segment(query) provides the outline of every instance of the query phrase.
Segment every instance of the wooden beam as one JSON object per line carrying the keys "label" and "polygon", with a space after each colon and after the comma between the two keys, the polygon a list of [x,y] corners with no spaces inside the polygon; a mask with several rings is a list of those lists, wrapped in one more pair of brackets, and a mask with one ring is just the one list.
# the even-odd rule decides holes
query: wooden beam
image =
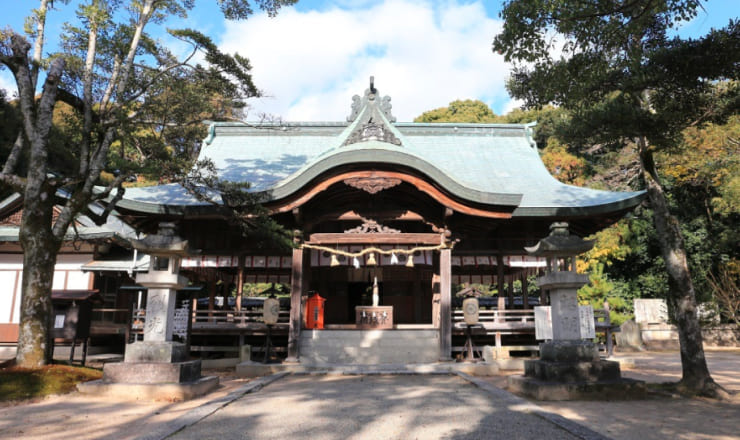
{"label": "wooden beam", "polygon": [[[402,221],[423,221],[426,219],[421,215],[412,211],[406,211],[393,219],[393,220]],[[354,211],[348,211],[337,216],[337,220],[352,221],[366,221],[367,217],[361,215]]]}
{"label": "wooden beam", "polygon": [[447,248],[440,251],[440,324],[439,361],[451,361],[452,341],[451,335],[452,321],[451,292],[451,249]]}
{"label": "wooden beam", "polygon": [[358,233],[316,233],[310,235],[308,244],[317,245],[352,244],[388,244],[435,245],[439,245],[442,239],[440,234],[432,233],[370,233],[366,234]]}
{"label": "wooden beam", "polygon": [[453,210],[464,214],[488,218],[500,218],[507,219],[512,217],[511,212],[498,211],[481,209],[468,206],[451,198],[441,191],[434,185],[418,177],[399,172],[389,171],[353,171],[329,177],[323,180],[298,197],[284,202],[271,204],[269,208],[273,214],[291,211],[295,208],[304,204],[320,193],[324,191],[334,184],[342,182],[346,179],[359,178],[375,178],[398,179],[412,185],[422,192],[426,193],[439,203]]}

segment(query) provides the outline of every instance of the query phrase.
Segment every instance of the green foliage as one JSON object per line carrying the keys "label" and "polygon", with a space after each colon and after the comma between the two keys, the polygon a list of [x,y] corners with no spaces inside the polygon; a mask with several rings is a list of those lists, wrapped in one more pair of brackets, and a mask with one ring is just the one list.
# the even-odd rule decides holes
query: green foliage
{"label": "green foliage", "polygon": [[555,178],[564,183],[579,186],[585,185],[589,170],[588,164],[584,158],[575,155],[569,152],[567,147],[558,141],[554,136],[548,139],[546,146],[542,152],[541,158],[548,170]]}
{"label": "green foliage", "polygon": [[[502,12],[505,23],[503,30],[494,40],[494,49],[504,54],[505,58],[518,62],[507,87],[513,96],[524,100],[528,108],[554,103],[571,111],[570,138],[591,144],[616,144],[644,135],[653,146],[664,148],[675,145],[685,127],[695,122],[721,119],[737,109],[738,87],[716,88],[716,81],[738,78],[740,70],[740,24],[732,20],[725,29],[715,30],[695,41],[668,37],[668,31],[695,16],[700,4],[699,0],[584,2],[573,0],[513,0],[507,2]],[[550,54],[559,38],[552,38],[553,33],[563,37],[562,56],[555,59]]]}
{"label": "green foliage", "polygon": [[431,123],[441,123],[445,122],[450,123],[494,123],[501,122],[500,117],[496,116],[494,112],[486,104],[479,100],[456,100],[450,103],[448,107],[443,107],[425,112],[414,120],[414,122]]}
{"label": "green foliage", "polygon": [[535,122],[538,124],[534,127],[534,139],[539,148],[547,147],[549,141],[554,137],[561,127],[568,119],[567,112],[563,109],[547,105],[540,108],[522,109],[515,109],[508,113],[500,117],[498,122],[523,124]]}
{"label": "green foliage", "polygon": [[610,309],[610,319],[613,324],[618,325],[632,318],[632,308],[631,301],[627,301],[624,297],[620,296],[614,295],[614,284],[604,272],[604,264],[599,264],[594,266],[589,275],[590,283],[578,290],[578,299],[581,304],[586,305],[590,305],[596,309],[604,308],[604,303],[608,302]]}
{"label": "green foliage", "polygon": [[[195,0],[94,0],[78,2],[76,22],[65,24],[60,34],[44,38],[59,41],[61,51],[44,58],[43,41],[36,41],[38,52],[28,55],[32,44],[19,33],[10,29],[0,32],[0,64],[13,71],[18,87],[24,134],[10,151],[0,178],[24,194],[24,214],[19,237],[26,256],[45,255],[36,259],[38,267],[27,268],[35,277],[24,277],[18,360],[24,366],[40,365],[49,360],[43,342],[48,335],[53,262],[72,221],[93,202],[111,197],[97,221],[104,221],[122,195],[122,181],[138,172],[152,176],[157,168],[165,174],[182,175],[192,159],[205,130],[191,120],[205,115],[222,116],[242,107],[243,100],[259,94],[251,80],[249,62],[243,56],[222,54],[207,37],[193,30],[171,31],[172,35],[190,44],[193,52],[183,59],[170,52],[162,43],[147,33],[153,26],[164,24],[171,16],[185,17],[195,4]],[[252,12],[253,2],[273,16],[281,5],[293,4],[294,0],[218,0],[219,6],[229,19],[243,19]],[[256,228],[256,233],[279,233],[250,199],[242,206],[224,207]],[[40,38],[48,11],[44,1],[28,22],[29,38]],[[46,197],[63,188],[67,199],[56,216],[51,215],[55,197]],[[213,191],[222,190],[224,199],[235,189],[221,182]],[[68,105],[60,114],[53,109],[60,100]],[[104,191],[95,190],[95,184],[108,183]],[[37,82],[43,69],[44,86],[39,88]],[[198,52],[203,53],[204,63],[196,63]],[[23,167],[22,160],[26,155],[29,163]],[[40,88],[41,98],[33,98]]]}

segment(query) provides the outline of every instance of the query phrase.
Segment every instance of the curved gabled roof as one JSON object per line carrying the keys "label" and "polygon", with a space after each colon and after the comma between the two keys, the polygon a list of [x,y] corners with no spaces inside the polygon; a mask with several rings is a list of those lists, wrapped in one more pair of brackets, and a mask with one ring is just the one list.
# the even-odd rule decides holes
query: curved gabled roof
{"label": "curved gabled roof", "polygon": [[[393,123],[388,100],[377,99],[369,89],[362,100],[356,96],[353,114],[347,123],[295,123],[279,124],[213,123],[198,159],[209,159],[216,167],[222,180],[251,183],[253,191],[268,192],[271,202],[286,199],[304,190],[309,183],[335,169],[351,167],[371,169],[378,166],[395,167],[411,170],[439,187],[462,203],[511,207],[514,216],[593,215],[624,210],[637,205],[644,196],[644,192],[618,192],[602,191],[561,184],[547,171],[531,138],[531,125],[517,124],[449,124]],[[176,183],[151,187],[128,189],[119,206],[138,211],[157,213],[174,213],[200,209],[210,205],[195,198]]]}

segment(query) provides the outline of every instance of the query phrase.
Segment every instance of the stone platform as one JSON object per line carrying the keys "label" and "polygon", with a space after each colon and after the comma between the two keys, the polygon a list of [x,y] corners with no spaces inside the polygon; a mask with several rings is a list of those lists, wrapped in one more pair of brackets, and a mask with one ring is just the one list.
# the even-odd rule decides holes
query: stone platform
{"label": "stone platform", "polygon": [[546,381],[520,375],[508,377],[508,391],[542,401],[587,400],[622,400],[643,399],[646,395],[646,388],[643,381],[623,378],[611,381],[562,383],[558,382]]}
{"label": "stone platform", "polygon": [[645,389],[644,382],[621,378],[620,363],[599,359],[597,347],[591,341],[551,341],[540,345],[540,359],[524,361],[524,376],[509,376],[509,390],[539,400],[599,400],[635,398],[644,397]]}
{"label": "stone platform", "polygon": [[102,381],[111,383],[144,384],[171,383],[191,383],[197,381],[201,376],[201,360],[189,361],[168,363],[146,362],[141,362],[133,363],[129,362],[104,364]]}
{"label": "stone platform", "polygon": [[243,377],[256,377],[283,372],[288,372],[294,374],[308,374],[375,375],[387,374],[391,375],[416,374],[454,374],[459,372],[474,376],[488,376],[498,374],[500,370],[498,363],[491,363],[441,362],[417,364],[411,363],[381,364],[370,365],[354,364],[334,364],[312,365],[299,363],[265,364],[254,362],[243,362],[236,366],[236,374]]}
{"label": "stone platform", "polygon": [[127,344],[124,362],[104,364],[103,375],[101,380],[89,382],[78,385],[80,393],[106,396],[126,400],[166,400],[173,401],[190,399],[210,392],[218,386],[219,380],[217,376],[201,377],[201,360],[187,360],[187,353],[184,344],[170,341],[146,341]]}
{"label": "stone platform", "polygon": [[116,383],[99,380],[77,384],[78,391],[84,394],[109,397],[122,400],[156,400],[175,401],[188,400],[208,393],[216,389],[220,383],[217,376],[206,376],[189,383]]}

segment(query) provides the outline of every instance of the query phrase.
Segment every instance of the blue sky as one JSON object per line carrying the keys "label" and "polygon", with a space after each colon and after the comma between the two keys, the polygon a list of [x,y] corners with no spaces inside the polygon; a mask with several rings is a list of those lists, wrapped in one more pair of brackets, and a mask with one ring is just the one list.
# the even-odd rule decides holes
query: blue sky
{"label": "blue sky", "polygon": [[[214,0],[196,0],[196,6],[187,19],[167,23],[171,27],[193,27],[209,35],[226,52],[237,52],[249,58],[252,64],[255,83],[264,91],[265,97],[250,101],[249,119],[256,119],[264,112],[291,121],[327,120],[340,122],[349,114],[352,95],[362,93],[367,86],[369,76],[374,74],[376,86],[382,94],[392,96],[393,112],[400,121],[409,121],[424,111],[443,106],[456,99],[479,99],[487,103],[500,115],[519,105],[506,94],[504,85],[510,66],[490,50],[492,38],[502,26],[498,17],[501,1],[431,0],[299,0],[296,6],[284,9],[273,19],[259,13],[243,22],[227,22],[220,16]],[[709,0],[703,5],[706,11],[679,29],[683,36],[703,36],[711,27],[721,27],[740,14],[740,0]],[[37,0],[0,0],[4,10],[2,25],[21,29],[24,18]],[[47,50],[52,50],[63,21],[73,19],[74,1],[68,6],[57,0],[57,10],[50,13]],[[0,87],[14,91],[12,76],[6,71],[0,71]]]}

